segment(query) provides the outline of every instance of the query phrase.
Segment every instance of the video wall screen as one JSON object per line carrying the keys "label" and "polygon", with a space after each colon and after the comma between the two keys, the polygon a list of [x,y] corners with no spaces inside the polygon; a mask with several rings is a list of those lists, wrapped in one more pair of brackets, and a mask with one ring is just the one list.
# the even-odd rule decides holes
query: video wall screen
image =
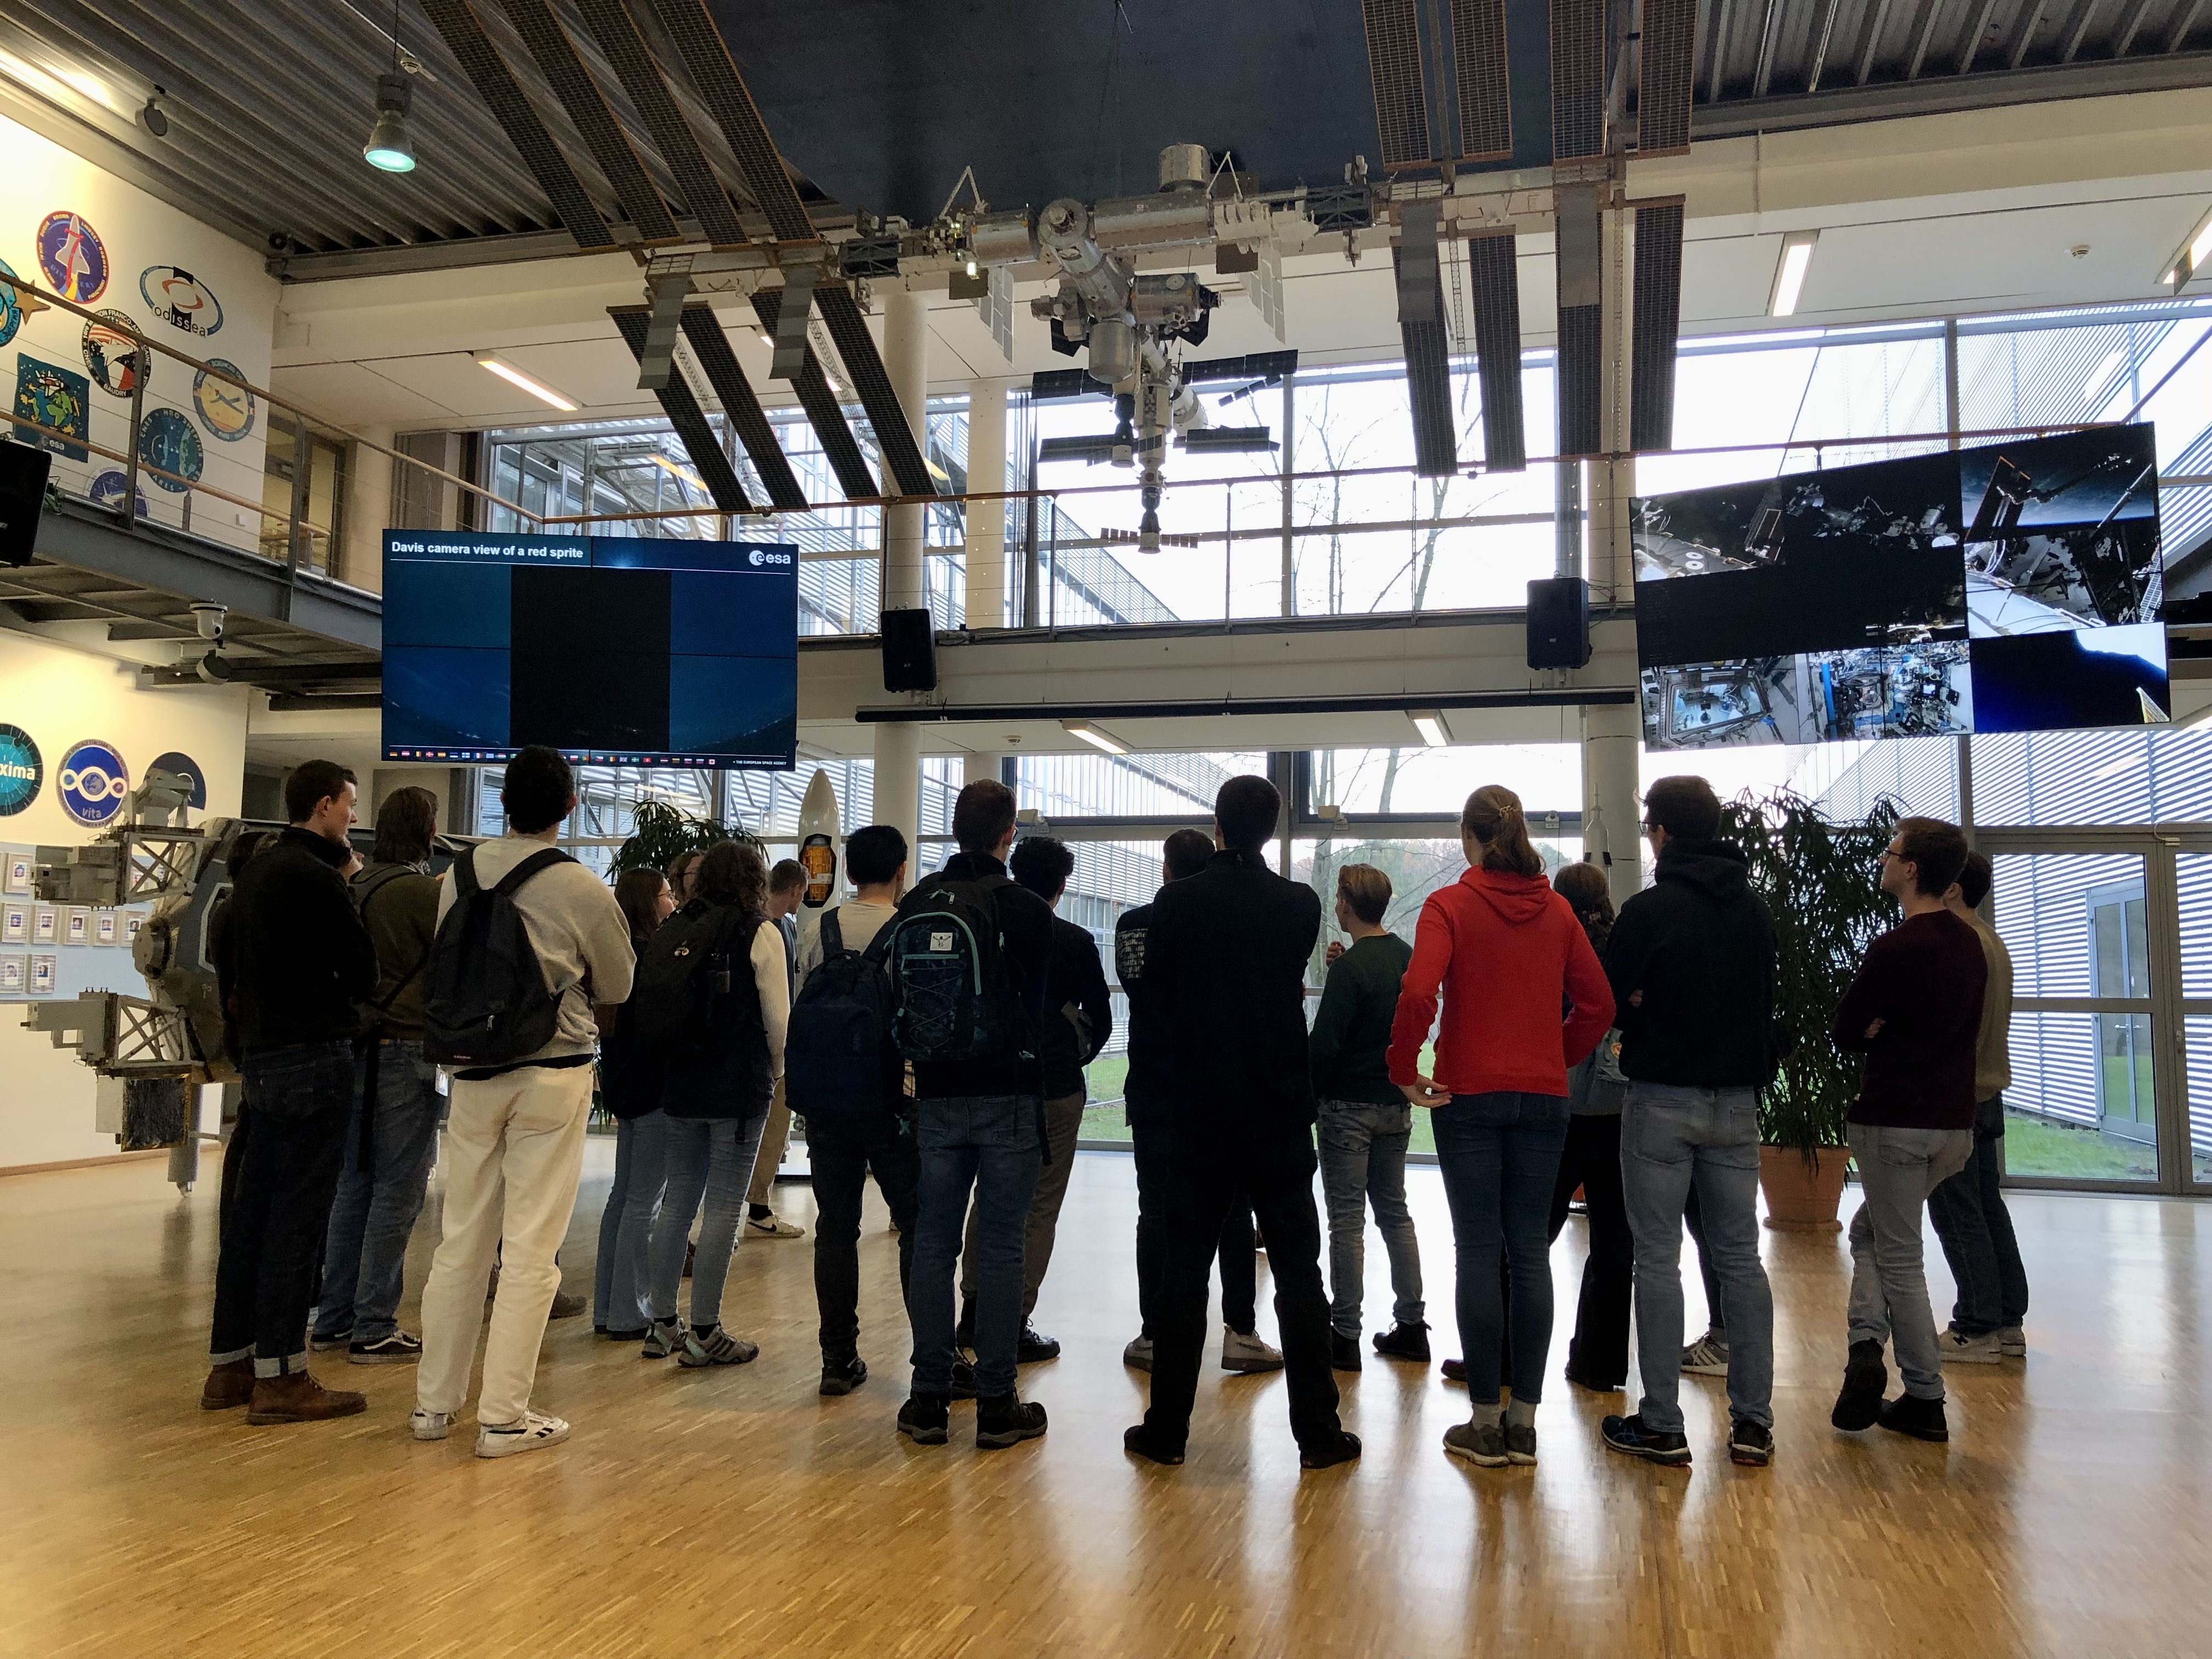
{"label": "video wall screen", "polygon": [[383,755],[387,759],[495,764],[529,744],[550,744],[578,762],[678,768],[790,769],[795,760],[798,550],[794,545],[668,539],[390,532],[385,540]]}
{"label": "video wall screen", "polygon": [[1645,744],[1654,749],[2161,724],[2170,716],[2154,431],[2138,424],[1638,499],[1633,503],[1632,540]]}

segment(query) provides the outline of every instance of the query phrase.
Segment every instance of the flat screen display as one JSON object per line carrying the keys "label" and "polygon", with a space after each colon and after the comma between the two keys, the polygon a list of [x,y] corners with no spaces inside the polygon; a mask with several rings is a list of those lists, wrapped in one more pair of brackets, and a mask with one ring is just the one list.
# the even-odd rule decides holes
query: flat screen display
{"label": "flat screen display", "polygon": [[2160,724],[2170,715],[2153,428],[2141,425],[2100,429],[1636,500],[1632,523],[1645,744],[1661,749]]}
{"label": "flat screen display", "polygon": [[391,759],[495,764],[529,744],[550,744],[577,762],[678,768],[791,769],[795,758],[798,550],[793,544],[391,531],[385,540],[383,757]]}

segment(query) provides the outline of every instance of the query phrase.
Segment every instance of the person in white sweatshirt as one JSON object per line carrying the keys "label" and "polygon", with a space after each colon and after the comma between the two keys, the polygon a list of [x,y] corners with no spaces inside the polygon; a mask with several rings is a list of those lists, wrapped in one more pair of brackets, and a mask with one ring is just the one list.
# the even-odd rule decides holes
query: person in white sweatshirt
{"label": "person in white sweatshirt", "polygon": [[[567,1421],[529,1409],[539,1346],[560,1277],[555,1260],[574,1208],[593,1089],[596,1029],[592,1004],[621,1004],[629,994],[635,963],[628,926],[610,888],[590,869],[562,854],[514,890],[513,900],[559,1011],[556,1036],[540,1049],[507,1066],[454,1073],[442,1154],[447,1174],[441,1237],[422,1297],[422,1348],[412,1429],[417,1440],[444,1440],[465,1400],[483,1316],[483,1290],[495,1257],[501,1265],[477,1399],[477,1455],[501,1456],[559,1443],[571,1432]],[[501,793],[508,833],[475,847],[467,856],[479,887],[488,890],[526,859],[547,852],[576,801],[572,769],[555,750],[532,745],[507,763]],[[453,906],[458,890],[450,872],[441,880],[440,921]]]}

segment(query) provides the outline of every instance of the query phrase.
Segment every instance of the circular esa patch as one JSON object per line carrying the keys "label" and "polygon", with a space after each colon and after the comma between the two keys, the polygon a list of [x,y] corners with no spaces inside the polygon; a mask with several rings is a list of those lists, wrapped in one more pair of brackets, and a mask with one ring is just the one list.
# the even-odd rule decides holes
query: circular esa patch
{"label": "circular esa patch", "polygon": [[183,331],[208,337],[219,331],[223,320],[222,307],[212,289],[191,273],[174,266],[164,264],[148,267],[138,280],[143,299],[156,317]]}
{"label": "circular esa patch", "polygon": [[4,345],[14,338],[22,324],[23,313],[14,285],[19,275],[4,259],[0,259],[0,276],[8,279],[0,284],[0,345]]}
{"label": "circular esa patch", "polygon": [[[213,356],[207,360],[208,368],[217,372],[212,374],[204,370],[196,373],[193,386],[193,401],[201,426],[218,441],[235,442],[247,436],[253,428],[257,411],[256,399],[246,385],[243,372],[228,360]],[[222,377],[226,374],[236,377],[236,384]]]}
{"label": "circular esa patch", "polygon": [[110,276],[110,262],[104,243],[94,228],[78,214],[64,210],[52,213],[40,225],[35,240],[39,264],[51,288],[65,298],[80,304],[93,304],[105,291]]}
{"label": "circular esa patch", "polygon": [[205,781],[200,764],[181,751],[167,751],[149,763],[148,774],[156,771],[167,772],[187,781],[191,788],[187,805],[195,809],[204,810],[207,799]]}
{"label": "circular esa patch", "polygon": [[160,471],[148,475],[155,486],[170,493],[183,493],[202,476],[205,452],[191,422],[178,410],[163,408],[147,414],[141,426],[140,453],[142,459]]}
{"label": "circular esa patch", "polygon": [[152,351],[134,337],[135,324],[128,314],[114,308],[100,311],[84,324],[81,337],[82,357],[94,385],[116,397],[129,398],[141,384],[150,385]]}
{"label": "circular esa patch", "polygon": [[[99,474],[92,480],[88,491],[88,498],[96,505],[118,511],[128,484],[126,474],[119,469],[110,469]],[[149,514],[148,500],[143,489],[136,493],[135,516],[143,520]]]}
{"label": "circular esa patch", "polygon": [[58,791],[62,805],[73,819],[89,827],[107,823],[121,811],[131,790],[128,771],[117,747],[103,741],[87,739],[72,745],[65,754],[58,774]]}
{"label": "circular esa patch", "polygon": [[0,817],[15,816],[33,804],[43,782],[43,758],[34,740],[21,727],[0,722]]}

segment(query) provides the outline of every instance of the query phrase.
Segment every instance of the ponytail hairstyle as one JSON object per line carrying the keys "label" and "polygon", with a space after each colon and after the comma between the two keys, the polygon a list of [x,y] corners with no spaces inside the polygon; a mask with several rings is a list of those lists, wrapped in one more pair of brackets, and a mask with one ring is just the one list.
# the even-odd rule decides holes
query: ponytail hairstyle
{"label": "ponytail hairstyle", "polygon": [[1521,799],[1514,791],[1502,786],[1492,785],[1478,788],[1468,798],[1461,819],[1462,834],[1477,842],[1482,849],[1480,864],[1482,868],[1534,878],[1544,875],[1544,863],[1529,842]]}
{"label": "ponytail hairstyle", "polygon": [[1607,943],[1615,913],[1605,873],[1596,866],[1584,860],[1564,866],[1553,878],[1553,889],[1568,900],[1583,925],[1593,949],[1602,955]]}

